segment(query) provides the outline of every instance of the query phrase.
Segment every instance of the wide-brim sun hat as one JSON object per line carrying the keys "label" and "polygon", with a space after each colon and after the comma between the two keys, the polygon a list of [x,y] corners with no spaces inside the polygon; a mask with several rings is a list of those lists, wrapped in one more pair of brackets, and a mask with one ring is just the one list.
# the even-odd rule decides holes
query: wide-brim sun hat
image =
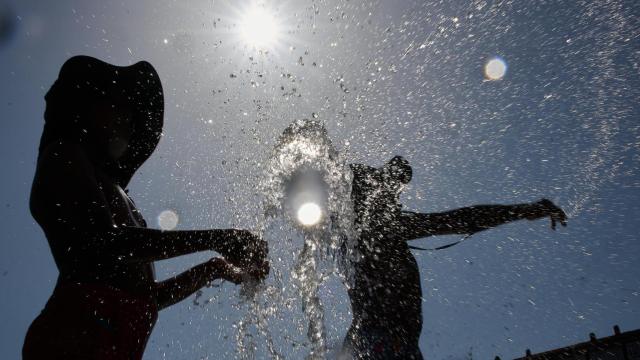
{"label": "wide-brim sun hat", "polygon": [[65,141],[82,142],[89,125],[87,107],[93,101],[114,101],[113,106],[129,106],[132,110],[132,124],[133,132],[126,150],[119,159],[108,164],[106,169],[121,187],[126,187],[134,173],[150,156],[156,147],[162,135],[164,104],[163,90],[159,76],[151,64],[145,61],[138,62],[129,66],[116,66],[89,56],[74,56],[66,61],[61,68],[58,78],[46,95],[47,108],[45,114],[45,126],[40,145],[40,151],[55,141]]}

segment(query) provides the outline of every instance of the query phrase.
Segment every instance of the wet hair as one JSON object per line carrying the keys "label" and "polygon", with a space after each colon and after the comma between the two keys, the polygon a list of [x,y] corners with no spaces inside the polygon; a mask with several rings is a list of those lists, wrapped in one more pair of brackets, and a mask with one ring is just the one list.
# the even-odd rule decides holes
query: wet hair
{"label": "wet hair", "polygon": [[412,177],[412,167],[410,166],[408,161],[401,156],[395,156],[385,164],[384,168],[388,174],[390,178],[402,184],[407,184],[411,181]]}
{"label": "wet hair", "polygon": [[409,183],[412,177],[412,169],[407,160],[400,156],[396,156],[390,160],[382,168],[376,168],[361,164],[352,164],[351,167],[353,173],[352,192],[351,196],[355,213],[357,218],[356,225],[366,225],[370,227],[384,226],[384,222],[393,214],[401,209],[399,198],[402,189],[402,185]]}

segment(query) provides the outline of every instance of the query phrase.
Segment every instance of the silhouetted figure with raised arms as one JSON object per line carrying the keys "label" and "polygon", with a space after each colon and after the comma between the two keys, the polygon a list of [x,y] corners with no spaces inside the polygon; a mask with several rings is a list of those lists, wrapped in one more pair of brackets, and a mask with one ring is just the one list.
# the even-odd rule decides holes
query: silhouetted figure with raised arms
{"label": "silhouetted figure with raised arms", "polygon": [[[175,304],[215,279],[219,278],[238,283],[246,276],[264,277],[268,271],[266,243],[247,231],[231,229],[226,230],[163,231],[146,228],[146,223],[125,190],[133,174],[152,153],[161,137],[164,105],[160,80],[154,68],[146,61],[125,67],[114,66],[86,56],[70,58],[63,66],[57,80],[46,95],[45,123],[30,200],[31,213],[45,233],[60,274],[53,293],[42,312],[29,327],[23,348],[23,359],[141,359],[159,310]],[[152,262],[205,250],[218,251],[224,258],[216,257],[172,278],[157,283]]]}
{"label": "silhouetted figure with raised arms", "polygon": [[358,164],[351,165],[353,175],[352,198],[356,220],[355,225],[360,234],[356,248],[362,256],[361,260],[355,263],[355,285],[348,290],[353,314],[353,321],[344,342],[344,354],[355,359],[423,359],[418,343],[422,327],[422,295],[419,269],[407,241],[437,235],[462,234],[470,235],[506,223],[522,219],[533,220],[549,216],[554,230],[557,221],[566,226],[566,214],[547,199],[528,204],[506,205],[478,205],[440,213],[419,213],[403,211],[399,199],[402,188],[412,179],[412,168],[404,158],[396,156],[380,169]]}

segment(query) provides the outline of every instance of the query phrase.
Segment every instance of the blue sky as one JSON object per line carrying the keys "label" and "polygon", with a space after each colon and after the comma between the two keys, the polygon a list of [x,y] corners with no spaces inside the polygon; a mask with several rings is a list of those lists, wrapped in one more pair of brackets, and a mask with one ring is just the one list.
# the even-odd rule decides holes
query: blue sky
{"label": "blue sky", "polygon": [[[640,99],[640,6],[631,1],[553,3],[379,1],[370,3],[336,0],[265,2],[280,25],[281,35],[266,54],[249,48],[240,35],[240,23],[248,1],[192,1],[188,4],[170,1],[1,1],[0,10],[9,30],[0,33],[0,152],[4,169],[0,191],[0,217],[3,230],[0,240],[0,352],[4,359],[18,359],[25,331],[51,294],[57,274],[45,238],[28,213],[28,198],[43,121],[44,95],[66,58],[81,53],[123,66],[145,59],[158,69],[165,91],[166,114],[164,136],[156,151],[131,182],[131,194],[152,227],[159,212],[170,208],[180,215],[179,229],[239,226],[257,230],[261,213],[260,195],[256,191],[267,157],[282,130],[292,121],[317,114],[346,160],[378,166],[395,154],[404,155],[414,166],[414,178],[403,199],[408,209],[429,212],[482,203],[517,203],[548,197],[570,213],[569,227],[553,232],[546,221],[514,223],[479,234],[459,246],[436,253],[416,253],[423,280],[424,327],[420,345],[427,359],[448,359],[517,357],[527,348],[537,352],[585,340],[589,331],[605,337],[617,323],[623,331],[640,328],[639,224]],[[193,359],[235,354],[233,325],[244,316],[237,288],[227,284],[203,292],[215,301],[201,307],[192,298],[161,313],[144,358]],[[334,313],[329,315],[330,340],[338,344],[348,324],[347,303],[338,281],[326,285]],[[162,278],[212,256],[199,254],[156,264]],[[485,81],[482,66],[497,55],[509,66],[500,81]],[[451,238],[416,241],[417,246],[445,243]],[[276,327],[274,333],[286,335],[290,329]]]}

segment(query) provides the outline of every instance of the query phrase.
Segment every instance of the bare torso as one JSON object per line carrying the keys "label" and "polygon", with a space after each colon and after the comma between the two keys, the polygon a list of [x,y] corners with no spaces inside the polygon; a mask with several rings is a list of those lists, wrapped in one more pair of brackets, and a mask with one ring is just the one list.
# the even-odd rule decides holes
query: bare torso
{"label": "bare torso", "polygon": [[359,245],[359,250],[363,257],[356,265],[356,271],[355,286],[349,291],[354,319],[352,325],[365,331],[369,329],[385,333],[390,337],[415,340],[419,338],[422,326],[422,297],[419,270],[416,261],[405,242],[397,242],[379,233],[374,235],[362,234]]}

